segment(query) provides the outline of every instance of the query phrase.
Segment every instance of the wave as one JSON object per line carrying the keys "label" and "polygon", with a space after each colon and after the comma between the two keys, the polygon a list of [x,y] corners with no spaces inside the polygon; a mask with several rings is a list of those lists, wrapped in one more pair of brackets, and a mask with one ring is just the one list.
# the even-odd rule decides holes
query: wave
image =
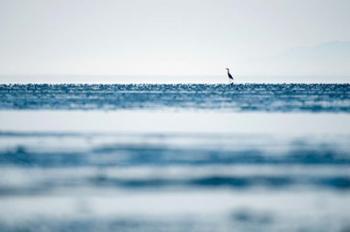
{"label": "wave", "polygon": [[155,189],[159,190],[170,189],[222,189],[245,190],[260,188],[271,191],[285,189],[328,189],[340,191],[350,191],[350,176],[348,172],[348,166],[344,165],[339,167],[329,166],[331,165],[321,167],[315,166],[309,166],[306,170],[303,166],[297,165],[290,166],[286,165],[275,166],[273,165],[266,165],[263,167],[256,165],[249,166],[245,165],[234,166],[212,165],[208,166],[178,166],[160,167],[140,166],[117,168],[113,167],[101,169],[97,167],[72,167],[48,168],[3,166],[2,175],[7,177],[5,181],[0,181],[0,196],[31,195],[39,195],[59,192],[63,189],[66,191],[73,192],[80,189],[93,189],[101,191],[105,191],[109,189],[126,189],[134,191],[143,191],[147,189]]}
{"label": "wave", "polygon": [[146,165],[158,166],[161,165],[197,165],[221,164],[225,165],[238,164],[289,164],[318,165],[350,165],[350,153],[339,150],[335,147],[323,147],[319,148],[315,147],[295,148],[277,153],[263,147],[242,148],[237,150],[210,148],[179,148],[165,147],[162,145],[120,145],[110,146],[93,147],[89,150],[76,151],[72,150],[50,150],[36,151],[21,145],[0,151],[0,165],[6,165],[10,164],[24,166],[48,167],[71,166],[123,166]]}

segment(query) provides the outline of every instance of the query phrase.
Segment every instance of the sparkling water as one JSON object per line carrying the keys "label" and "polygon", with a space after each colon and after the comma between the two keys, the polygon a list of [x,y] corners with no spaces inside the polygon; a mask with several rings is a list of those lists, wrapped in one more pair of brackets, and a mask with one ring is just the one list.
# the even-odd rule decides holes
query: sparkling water
{"label": "sparkling water", "polygon": [[178,85],[44,85],[0,85],[0,231],[350,231],[350,84],[310,84]]}

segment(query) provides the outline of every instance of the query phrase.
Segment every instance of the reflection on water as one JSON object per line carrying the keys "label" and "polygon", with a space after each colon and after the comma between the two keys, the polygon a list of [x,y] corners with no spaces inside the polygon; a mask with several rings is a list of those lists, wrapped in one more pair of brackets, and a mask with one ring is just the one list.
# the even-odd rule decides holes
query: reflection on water
{"label": "reflection on water", "polygon": [[[233,87],[241,96],[223,86],[190,85],[160,86],[155,85],[67,86],[28,85],[24,86],[1,86],[0,93],[5,100],[0,103],[0,108],[9,110],[0,112],[0,231],[318,231],[350,231],[350,202],[350,126],[348,85],[245,85]],[[266,113],[266,111],[298,111],[298,113]],[[169,101],[182,110],[169,110]],[[106,112],[100,110],[110,107],[119,110]],[[94,111],[71,111],[88,108]],[[255,113],[231,112],[248,110]],[[36,109],[33,111],[25,111],[16,109]],[[71,109],[67,111],[51,110],[56,109]],[[202,99],[205,92],[207,99]]]}

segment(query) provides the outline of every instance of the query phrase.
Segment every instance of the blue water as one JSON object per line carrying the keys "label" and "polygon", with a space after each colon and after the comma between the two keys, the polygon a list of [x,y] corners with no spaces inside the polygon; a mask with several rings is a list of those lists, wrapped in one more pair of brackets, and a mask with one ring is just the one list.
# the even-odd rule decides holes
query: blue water
{"label": "blue water", "polygon": [[[38,85],[0,85],[0,231],[337,231],[349,231],[350,205],[350,132],[348,128],[350,105],[350,84],[272,84],[216,85]],[[207,121],[202,127],[215,128],[206,132],[195,131],[188,121],[177,121],[175,127],[184,128],[183,132],[170,132],[167,123],[175,123],[163,112],[168,112],[176,118],[187,112],[194,112],[198,120],[211,113],[225,113],[226,125],[245,130],[220,131],[217,120]],[[123,122],[130,131],[119,131],[118,125],[107,131],[95,131],[99,124],[103,128],[109,127],[108,123],[117,123],[106,117],[97,117],[94,113],[103,111],[107,115],[111,112],[134,115],[143,112],[158,114],[155,118],[137,118],[138,122],[127,120]],[[77,121],[68,113],[83,110],[86,116],[93,115],[91,123],[71,126],[72,131],[66,129],[53,118],[58,111],[66,116],[67,126]],[[246,113],[255,115],[268,114],[278,121],[252,121],[248,118],[237,123],[233,118],[246,117]],[[321,124],[317,124],[316,115],[327,115],[331,121]],[[139,129],[135,125],[151,124],[158,132]],[[287,124],[291,122],[301,122],[296,125],[298,133],[294,134]],[[271,131],[258,130],[259,125],[268,125]],[[334,129],[336,123],[344,123],[343,130]],[[30,114],[23,118],[21,113],[29,110]],[[315,117],[314,122],[302,117]],[[314,127],[309,127],[302,122],[312,123]],[[316,131],[307,128],[325,128]],[[250,128],[253,123],[258,128]],[[85,129],[92,125],[91,130]]]}
{"label": "blue water", "polygon": [[350,112],[350,84],[249,84],[227,85],[222,84],[214,85],[194,84],[188,85],[182,84],[170,85],[62,85],[32,84],[34,85],[0,85],[0,109],[113,109],[157,109],[161,108],[200,109],[225,109],[235,111],[254,111],[287,112],[295,111],[310,112]]}

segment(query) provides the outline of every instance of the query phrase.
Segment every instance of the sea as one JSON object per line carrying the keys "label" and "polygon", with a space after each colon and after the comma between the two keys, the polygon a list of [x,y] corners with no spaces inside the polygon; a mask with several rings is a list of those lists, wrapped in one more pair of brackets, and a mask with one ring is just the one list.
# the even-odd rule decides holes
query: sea
{"label": "sea", "polygon": [[0,231],[56,232],[131,231],[153,232],[164,231],[226,231],[281,231],[350,232],[350,84],[0,84]]}

